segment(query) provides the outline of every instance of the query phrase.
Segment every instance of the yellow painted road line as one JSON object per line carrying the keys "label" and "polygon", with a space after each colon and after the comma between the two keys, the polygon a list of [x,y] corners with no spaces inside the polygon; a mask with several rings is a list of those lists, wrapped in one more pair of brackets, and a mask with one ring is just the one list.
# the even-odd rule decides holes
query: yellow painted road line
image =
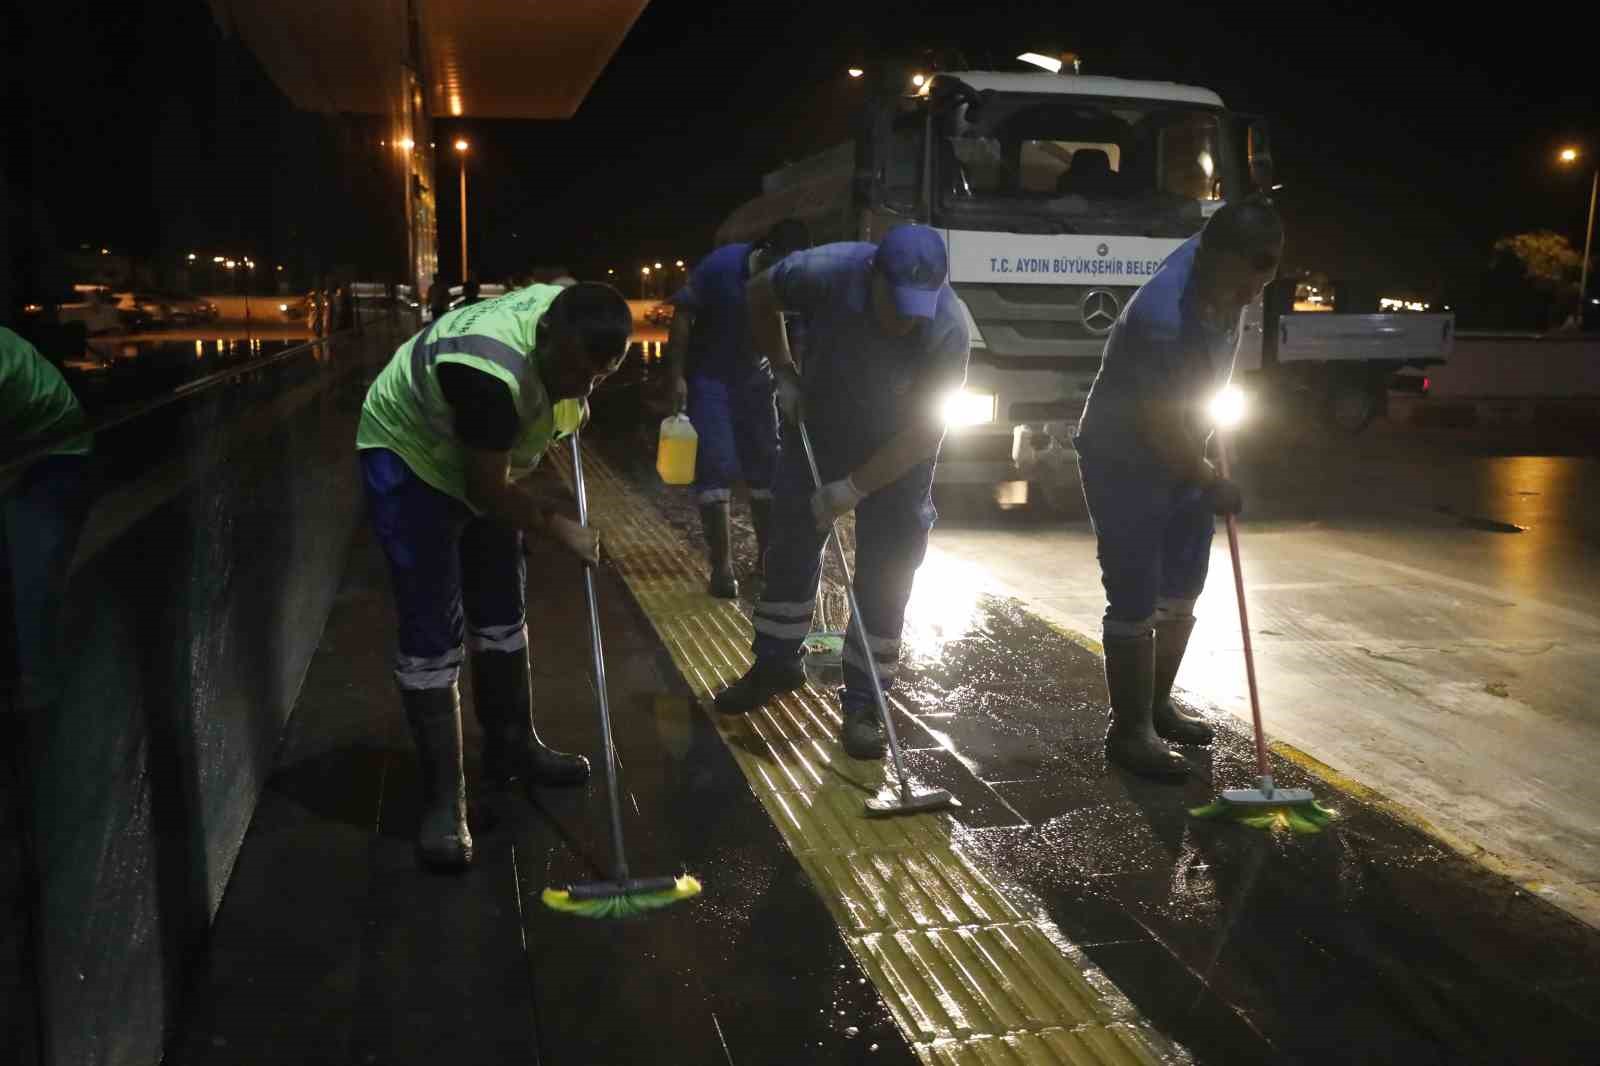
{"label": "yellow painted road line", "polygon": [[[862,802],[886,783],[885,763],[850,759],[835,741],[840,718],[831,698],[809,687],[776,698],[751,715],[728,719],[706,710],[755,793],[833,916],[848,947],[878,990],[921,1060],[931,1066],[1158,1063],[1187,1061],[1186,1053],[1142,1020],[1126,997],[1030,903],[1018,905],[952,841],[949,814],[922,814],[886,819],[866,819]],[[645,498],[587,449],[584,466],[593,522],[601,529],[606,559],[617,569],[665,644],[681,674],[702,704],[750,664],[751,625],[736,602],[710,597],[702,562]]]}

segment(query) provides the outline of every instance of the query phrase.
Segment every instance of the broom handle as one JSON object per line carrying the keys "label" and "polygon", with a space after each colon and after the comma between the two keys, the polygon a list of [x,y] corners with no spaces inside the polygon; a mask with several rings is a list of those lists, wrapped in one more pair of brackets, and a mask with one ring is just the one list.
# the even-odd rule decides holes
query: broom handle
{"label": "broom handle", "polygon": [[[830,526],[828,538],[832,543],[844,577],[844,584],[851,615],[849,626],[855,627],[859,638],[858,642],[871,684],[879,713],[885,725],[896,773],[900,780],[902,800],[909,803],[911,796],[909,780],[904,772],[900,748],[895,728],[881,683],[874,653],[867,641],[867,635],[853,584],[853,577],[835,521]],[[804,422],[798,419],[796,424],[816,489],[821,490],[823,483]]]}
{"label": "broom handle", "polygon": [[[1263,783],[1263,791],[1270,792],[1271,788],[1249,622],[1238,539],[1236,516],[1228,513],[1225,518],[1239,611],[1241,633],[1253,722],[1258,771]],[[1219,468],[1222,478],[1231,478],[1226,438],[1223,432],[1217,431]]]}
{"label": "broom handle", "polygon": [[[609,794],[614,864],[614,880],[621,883],[630,877],[624,850],[619,798],[603,651],[592,564],[585,562],[583,567],[602,732],[602,740],[606,762],[606,777]],[[579,433],[573,432],[571,439],[575,491],[581,524],[588,527],[588,512],[579,438]]]}

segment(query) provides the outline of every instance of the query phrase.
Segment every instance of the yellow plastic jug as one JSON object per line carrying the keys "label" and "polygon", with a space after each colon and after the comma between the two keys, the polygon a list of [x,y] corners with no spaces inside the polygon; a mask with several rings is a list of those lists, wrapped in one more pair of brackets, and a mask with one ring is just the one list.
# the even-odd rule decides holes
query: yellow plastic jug
{"label": "yellow plastic jug", "polygon": [[661,422],[658,443],[657,470],[664,482],[673,485],[687,485],[693,482],[696,462],[697,444],[697,434],[687,416],[681,414],[667,417]]}

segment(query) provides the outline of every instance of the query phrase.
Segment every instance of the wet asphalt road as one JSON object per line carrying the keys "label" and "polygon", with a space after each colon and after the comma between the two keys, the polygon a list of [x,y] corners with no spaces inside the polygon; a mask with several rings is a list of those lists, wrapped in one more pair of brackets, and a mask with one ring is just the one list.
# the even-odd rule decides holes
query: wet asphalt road
{"label": "wet asphalt road", "polygon": [[[1442,831],[1490,853],[1489,863],[1592,925],[1600,925],[1600,780],[1593,768],[1600,740],[1592,687],[1600,672],[1600,557],[1600,462],[1583,439],[1527,439],[1482,432],[1411,431],[1380,425],[1354,441],[1329,439],[1311,430],[1259,430],[1239,441],[1239,477],[1248,501],[1241,537],[1268,732],[1423,815]],[[994,585],[1058,622],[1097,637],[1103,604],[1092,535],[1081,508],[1050,517],[1031,510],[1001,512],[973,493],[940,494],[941,517],[918,585]],[[1248,719],[1249,710],[1226,542],[1219,525],[1199,626],[1178,683],[1193,696]]]}

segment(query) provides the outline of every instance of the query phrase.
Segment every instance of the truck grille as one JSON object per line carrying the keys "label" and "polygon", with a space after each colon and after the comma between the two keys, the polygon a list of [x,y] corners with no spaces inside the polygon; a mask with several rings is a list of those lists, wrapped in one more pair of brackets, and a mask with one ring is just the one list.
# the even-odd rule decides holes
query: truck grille
{"label": "truck grille", "polygon": [[954,288],[966,303],[978,325],[988,349],[996,354],[1023,356],[1097,355],[1104,344],[1106,333],[1092,331],[1084,323],[1082,306],[1085,295],[1098,288],[1115,295],[1119,309],[1138,291],[1136,286],[957,283]]}
{"label": "truck grille", "polygon": [[1019,402],[1009,405],[1008,411],[1009,421],[1016,423],[1031,423],[1070,420],[1075,419],[1081,414],[1083,403],[1072,404],[1065,402]]}

